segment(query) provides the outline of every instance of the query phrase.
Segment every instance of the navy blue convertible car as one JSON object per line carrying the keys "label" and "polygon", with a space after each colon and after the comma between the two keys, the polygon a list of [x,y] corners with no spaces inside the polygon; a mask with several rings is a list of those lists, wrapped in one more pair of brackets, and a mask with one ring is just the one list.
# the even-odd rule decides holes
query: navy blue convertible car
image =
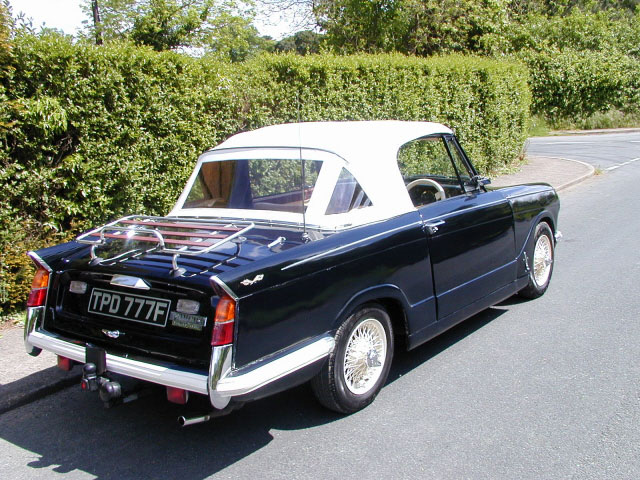
{"label": "navy blue convertible car", "polygon": [[556,192],[546,183],[490,189],[488,179],[478,174],[450,129],[437,123],[381,121],[308,123],[279,125],[238,134],[201,156],[173,210],[165,217],[127,216],[79,236],[76,241],[28,253],[38,267],[28,301],[25,341],[29,354],[36,355],[43,349],[56,353],[61,369],[83,364],[82,388],[98,392],[105,403],[116,403],[126,397],[122,376],[165,386],[168,400],[185,404],[191,395],[207,395],[212,411],[200,417],[181,419],[184,424],[205,420],[248,402],[308,381],[321,404],[343,414],[356,411],[370,404],[386,381],[396,347],[412,349],[476,313],[515,294],[533,299],[545,293],[552,275],[559,203]]}

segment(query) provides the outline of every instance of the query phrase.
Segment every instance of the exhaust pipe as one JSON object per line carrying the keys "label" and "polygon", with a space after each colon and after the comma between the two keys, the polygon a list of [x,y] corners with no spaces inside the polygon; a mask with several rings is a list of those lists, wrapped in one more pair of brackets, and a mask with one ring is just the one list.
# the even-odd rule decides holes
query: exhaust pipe
{"label": "exhaust pipe", "polygon": [[215,409],[203,415],[189,418],[182,416],[178,417],[178,422],[180,426],[184,427],[200,423],[206,422],[212,419],[224,416],[237,409],[241,408],[244,404],[244,402],[236,402],[228,405],[222,409]]}
{"label": "exhaust pipe", "polygon": [[184,416],[180,416],[178,419],[178,423],[183,427],[206,422],[212,419],[216,415],[209,414],[201,416],[188,418]]}

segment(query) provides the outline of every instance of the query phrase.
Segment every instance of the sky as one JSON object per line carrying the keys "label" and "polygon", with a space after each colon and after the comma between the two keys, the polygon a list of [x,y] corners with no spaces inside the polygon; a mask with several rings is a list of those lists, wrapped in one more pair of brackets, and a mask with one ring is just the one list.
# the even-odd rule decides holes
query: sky
{"label": "sky", "polygon": [[21,11],[28,17],[32,18],[34,27],[40,27],[44,23],[46,27],[54,28],[62,30],[68,34],[75,34],[76,30],[82,27],[82,21],[86,19],[81,9],[79,0],[9,0],[15,18]]}
{"label": "sky", "polygon": [[[80,8],[81,0],[9,0],[15,17],[21,12],[33,20],[33,26],[37,28],[44,24],[46,27],[59,29],[72,36],[78,29],[82,28],[82,21],[88,20]],[[254,24],[262,35],[269,35],[275,39],[280,39],[288,34],[290,30],[288,20],[277,17],[268,18],[263,16]]]}

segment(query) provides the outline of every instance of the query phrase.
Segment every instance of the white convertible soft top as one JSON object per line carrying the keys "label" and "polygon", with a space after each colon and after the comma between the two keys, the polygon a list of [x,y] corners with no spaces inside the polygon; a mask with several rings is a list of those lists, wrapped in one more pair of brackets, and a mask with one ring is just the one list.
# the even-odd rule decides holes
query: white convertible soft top
{"label": "white convertible soft top", "polygon": [[[434,134],[452,134],[451,130],[442,124],[428,122],[380,121],[347,121],[343,122],[310,122],[275,125],[235,135],[200,157],[198,164],[182,195],[170,215],[248,218],[302,222],[302,215],[284,212],[267,212],[210,208],[206,209],[195,209],[181,208],[203,162],[225,160],[232,158],[283,158],[301,155],[306,159],[321,159],[327,164],[334,164],[332,179],[324,190],[320,178],[306,214],[307,224],[330,229],[352,226],[383,220],[414,210],[397,164],[397,154],[400,147],[412,140]],[[325,215],[326,207],[340,170],[344,166],[353,174],[371,201],[371,206],[343,214]]]}

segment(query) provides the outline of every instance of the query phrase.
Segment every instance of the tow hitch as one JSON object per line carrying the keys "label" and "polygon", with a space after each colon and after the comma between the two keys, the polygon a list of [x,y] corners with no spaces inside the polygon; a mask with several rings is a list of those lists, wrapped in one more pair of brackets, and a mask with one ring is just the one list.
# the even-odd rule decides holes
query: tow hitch
{"label": "tow hitch", "polygon": [[142,397],[150,393],[150,389],[141,389],[123,396],[123,390],[121,384],[102,375],[106,372],[99,372],[97,365],[93,363],[86,363],[83,367],[83,371],[81,383],[81,390],[87,392],[94,392],[98,391],[100,398],[103,402],[105,407],[110,408],[119,404],[129,403]]}

